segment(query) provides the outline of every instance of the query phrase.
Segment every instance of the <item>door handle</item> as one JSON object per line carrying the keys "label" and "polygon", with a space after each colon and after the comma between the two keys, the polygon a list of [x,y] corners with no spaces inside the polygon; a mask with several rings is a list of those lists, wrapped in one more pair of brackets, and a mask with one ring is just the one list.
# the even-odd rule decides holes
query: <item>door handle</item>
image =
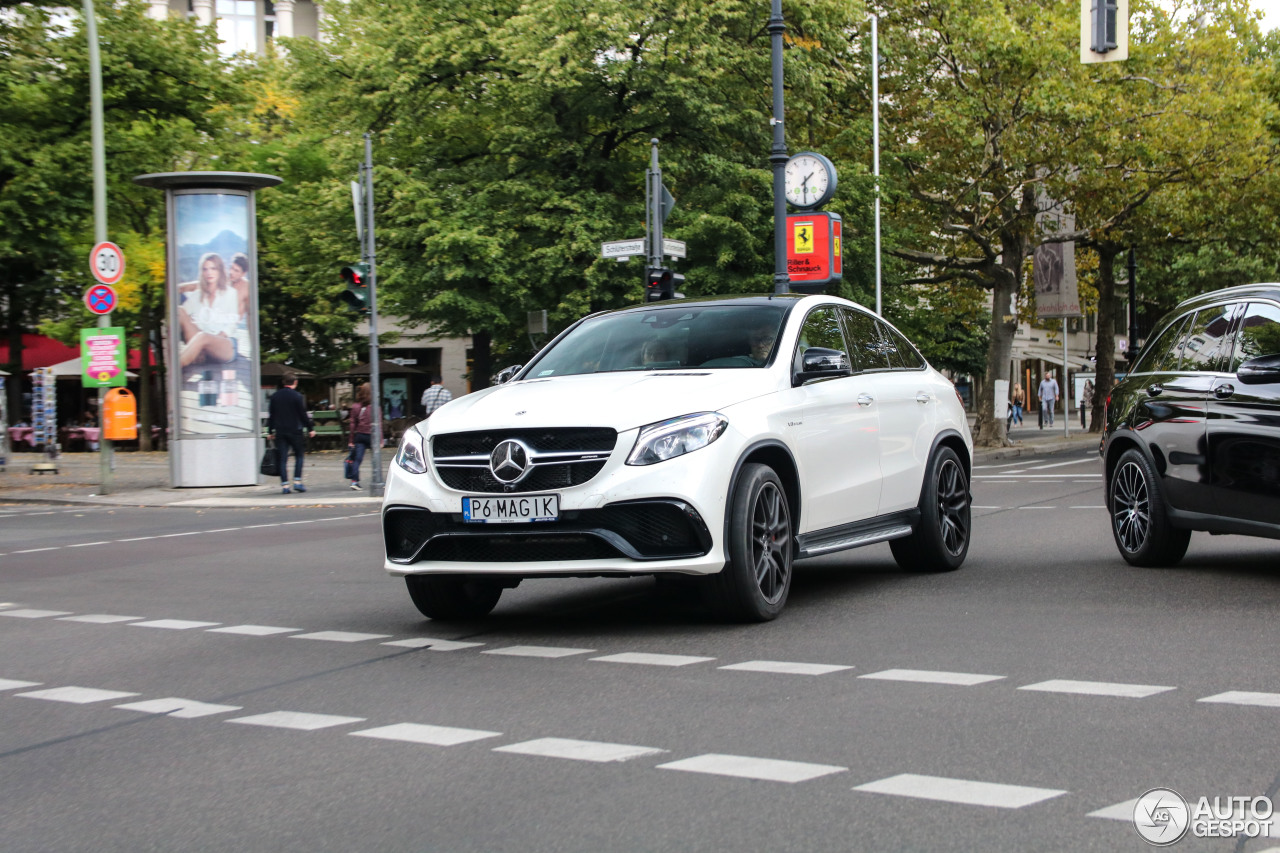
{"label": "door handle", "polygon": [[865,393],[860,393],[857,398],[858,405],[864,407],[871,405],[874,401],[874,397]]}
{"label": "door handle", "polygon": [[1217,386],[1214,389],[1214,396],[1219,399],[1224,399],[1228,398],[1234,394],[1234,386],[1228,383]]}
{"label": "door handle", "polygon": [[1155,383],[1147,387],[1148,394],[1152,396],[1159,396],[1164,390],[1162,385],[1158,383]]}
{"label": "door handle", "polygon": [[916,395],[915,399],[918,403],[925,404],[929,403],[932,399],[931,395],[925,392],[921,392]]}

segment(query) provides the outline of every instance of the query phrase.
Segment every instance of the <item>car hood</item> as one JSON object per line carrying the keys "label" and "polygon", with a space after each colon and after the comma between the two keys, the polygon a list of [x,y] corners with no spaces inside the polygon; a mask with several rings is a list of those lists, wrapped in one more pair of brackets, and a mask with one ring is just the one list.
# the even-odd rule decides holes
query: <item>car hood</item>
{"label": "car hood", "polygon": [[748,369],[726,370],[707,370],[598,373],[517,381],[460,397],[438,410],[429,420],[431,433],[510,428],[588,426],[606,426],[621,432],[681,415],[716,410],[775,391],[779,381],[775,370]]}

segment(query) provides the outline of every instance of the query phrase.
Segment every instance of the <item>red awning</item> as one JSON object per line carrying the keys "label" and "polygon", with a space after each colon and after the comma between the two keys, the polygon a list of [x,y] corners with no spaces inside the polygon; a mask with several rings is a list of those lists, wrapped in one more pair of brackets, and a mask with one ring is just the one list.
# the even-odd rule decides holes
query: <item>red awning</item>
{"label": "red awning", "polygon": [[[39,367],[46,367],[80,356],[79,348],[68,346],[48,337],[34,334],[23,334],[22,339],[23,343],[21,371],[29,371]],[[10,358],[8,338],[0,338],[0,364],[6,364]]]}

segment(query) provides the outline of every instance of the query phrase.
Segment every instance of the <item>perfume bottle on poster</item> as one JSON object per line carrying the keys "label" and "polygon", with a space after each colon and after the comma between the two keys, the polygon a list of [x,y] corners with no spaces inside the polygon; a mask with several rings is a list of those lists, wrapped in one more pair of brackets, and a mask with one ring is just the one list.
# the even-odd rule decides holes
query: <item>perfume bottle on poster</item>
{"label": "perfume bottle on poster", "polygon": [[238,406],[238,388],[236,380],[236,371],[233,369],[223,369],[219,390],[219,404],[222,406]]}
{"label": "perfume bottle on poster", "polygon": [[218,382],[214,380],[213,370],[205,370],[197,386],[199,405],[202,407],[212,407],[218,405]]}

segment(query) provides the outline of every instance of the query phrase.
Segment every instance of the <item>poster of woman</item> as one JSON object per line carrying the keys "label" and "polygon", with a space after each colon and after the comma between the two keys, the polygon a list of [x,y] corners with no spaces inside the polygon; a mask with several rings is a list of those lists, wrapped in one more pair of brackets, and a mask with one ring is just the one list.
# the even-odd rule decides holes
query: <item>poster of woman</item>
{"label": "poster of woman", "polygon": [[187,436],[211,436],[253,432],[251,373],[256,356],[252,332],[254,294],[250,256],[250,208],[248,195],[210,192],[177,194],[174,200],[174,236],[177,248],[174,304],[174,348],[171,363],[181,371],[175,408],[180,433]]}

